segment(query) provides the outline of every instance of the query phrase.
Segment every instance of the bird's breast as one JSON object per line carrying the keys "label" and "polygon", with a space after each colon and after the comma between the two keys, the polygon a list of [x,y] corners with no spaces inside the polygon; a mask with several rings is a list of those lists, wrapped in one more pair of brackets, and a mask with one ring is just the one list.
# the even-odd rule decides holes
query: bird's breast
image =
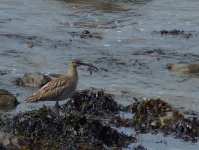
{"label": "bird's breast", "polygon": [[62,100],[64,100],[68,98],[72,97],[75,92],[77,87],[78,79],[77,78],[75,79],[71,79],[67,85],[62,87],[64,88],[60,90],[62,90],[63,91],[60,98]]}

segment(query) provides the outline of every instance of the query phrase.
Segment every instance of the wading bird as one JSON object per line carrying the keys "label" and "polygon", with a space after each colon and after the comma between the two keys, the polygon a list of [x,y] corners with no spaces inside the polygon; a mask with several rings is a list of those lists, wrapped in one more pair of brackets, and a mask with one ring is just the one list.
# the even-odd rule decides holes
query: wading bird
{"label": "wading bird", "polygon": [[53,80],[49,82],[40,89],[26,100],[25,99],[25,103],[37,102],[42,101],[56,101],[56,102],[55,106],[58,111],[58,102],[66,99],[72,97],[76,90],[76,89],[78,82],[78,75],[77,68],[78,66],[83,65],[88,66],[92,68],[97,69],[97,68],[90,64],[83,63],[79,60],[73,59],[72,61],[71,59],[68,65],[68,72],[64,75],[63,76]]}

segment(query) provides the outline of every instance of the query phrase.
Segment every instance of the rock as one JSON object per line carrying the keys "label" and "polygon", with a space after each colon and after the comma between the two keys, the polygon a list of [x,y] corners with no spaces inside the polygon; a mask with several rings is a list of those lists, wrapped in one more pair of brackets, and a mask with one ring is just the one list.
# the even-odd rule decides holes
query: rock
{"label": "rock", "polygon": [[16,97],[11,94],[11,93],[6,90],[2,89],[0,89],[0,107],[13,107],[17,106],[18,103]]}
{"label": "rock", "polygon": [[183,72],[192,73],[199,73],[199,63],[191,63],[189,64],[169,64],[167,65],[167,69],[171,71]]}
{"label": "rock", "polygon": [[191,32],[187,32],[182,30],[175,29],[171,30],[167,30],[155,31],[152,33],[159,34],[162,36],[164,35],[167,36],[167,35],[178,36],[183,37],[189,39],[189,38],[194,36],[195,35]]}
{"label": "rock", "polygon": [[92,38],[93,37],[91,33],[87,30],[86,30],[82,31],[82,33],[80,34],[80,38]]}
{"label": "rock", "polygon": [[159,98],[157,99],[145,99],[147,100],[140,99],[135,99],[134,97],[135,101],[136,102],[124,108],[124,110],[134,113],[132,118],[126,118],[122,116],[117,116],[113,118],[110,122],[110,123],[114,124],[118,127],[133,127],[135,131],[139,131],[141,133],[155,133],[162,132],[167,135],[172,134],[176,137],[184,139],[187,141],[197,142],[197,140],[199,136],[199,116],[194,114],[189,116],[185,115],[184,111],[177,109],[179,108],[174,108],[169,104],[163,100]]}
{"label": "rock", "polygon": [[7,74],[7,72],[3,71],[0,70],[0,75],[2,76]]}
{"label": "rock", "polygon": [[75,92],[72,98],[64,105],[63,109],[70,110],[70,111],[77,110],[78,110],[84,113],[88,113],[89,115],[94,114],[98,114],[102,115],[106,114],[117,113],[121,108],[122,107],[115,102],[117,101],[114,101],[110,94],[105,93],[104,90],[99,90],[95,88],[91,88],[91,89],[79,91],[80,92]]}
{"label": "rock", "polygon": [[70,32],[69,34],[74,38],[75,37],[79,37],[83,39],[92,39],[90,38],[100,39],[101,41],[102,37],[100,34],[101,33],[95,33],[97,32],[91,33],[91,32],[87,30],[83,30],[81,33],[77,32]]}
{"label": "rock", "polygon": [[[18,114],[13,118],[10,119],[6,118],[4,125],[5,128],[10,126],[11,121],[16,132],[17,140],[20,135],[23,135],[22,142],[25,138],[30,147],[34,149],[104,149],[103,146],[105,145],[109,147],[114,146],[118,147],[122,146],[124,147],[127,143],[135,141],[135,138],[131,136],[128,136],[122,133],[120,133],[109,125],[104,125],[100,120],[95,117],[90,116],[82,113],[78,111],[68,112],[66,111],[63,116],[57,119],[55,112],[51,109],[45,107],[41,108],[41,109],[23,113]],[[3,146],[7,146],[8,142],[13,148],[13,144],[17,147],[19,142],[15,142],[13,137],[8,134],[8,136],[4,136]],[[9,137],[11,137],[11,142],[9,142]]]}
{"label": "rock", "polygon": [[29,147],[27,143],[21,136],[17,136],[10,133],[4,132],[0,132],[0,139],[1,143],[0,148],[7,150],[13,150],[26,149],[24,148],[29,149],[28,147]]}
{"label": "rock", "polygon": [[[52,108],[43,107],[39,109],[25,112],[21,112],[15,115],[8,118],[7,116],[0,118],[0,129],[3,129],[4,132],[15,132],[15,137],[24,137],[21,139],[25,139],[31,149],[69,149],[73,150],[80,149],[114,149],[111,147],[124,147],[131,142],[135,142],[136,138],[132,136],[129,136],[119,132],[115,129],[110,126],[112,125],[108,123],[104,123],[103,119],[111,117],[119,112],[119,105],[108,95],[103,92],[103,90],[82,90],[84,91],[76,92],[75,95],[65,104],[60,106],[59,111],[61,115],[58,117],[56,111]],[[17,146],[19,146],[12,141],[8,145],[9,147],[12,143]],[[8,143],[9,141],[5,144],[2,144],[5,148]]]}
{"label": "rock", "polygon": [[16,84],[22,86],[26,86],[37,87],[41,87],[47,83],[52,80],[49,76],[39,73],[27,73],[22,77],[20,77],[16,79]]}
{"label": "rock", "polygon": [[34,45],[33,42],[28,42],[28,46],[29,48],[33,48]]}

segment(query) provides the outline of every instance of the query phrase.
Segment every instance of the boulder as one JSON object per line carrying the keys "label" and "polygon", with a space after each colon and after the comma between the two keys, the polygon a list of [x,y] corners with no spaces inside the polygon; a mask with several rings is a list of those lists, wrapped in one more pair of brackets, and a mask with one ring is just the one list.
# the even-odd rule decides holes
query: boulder
{"label": "boulder", "polygon": [[22,86],[26,86],[37,87],[41,87],[47,83],[52,80],[49,76],[39,73],[27,73],[22,77],[20,77],[16,79],[16,84]]}
{"label": "boulder", "polygon": [[167,65],[167,69],[171,71],[183,72],[192,73],[199,73],[199,63],[191,63],[189,64],[169,64]]}
{"label": "boulder", "polygon": [[16,97],[6,90],[2,89],[0,89],[0,107],[13,107],[17,106],[18,103]]}
{"label": "boulder", "polygon": [[0,145],[0,149],[11,150],[29,149],[29,147],[27,143],[22,137],[18,136],[15,135],[10,133],[4,132],[0,132],[0,141],[1,141]]}

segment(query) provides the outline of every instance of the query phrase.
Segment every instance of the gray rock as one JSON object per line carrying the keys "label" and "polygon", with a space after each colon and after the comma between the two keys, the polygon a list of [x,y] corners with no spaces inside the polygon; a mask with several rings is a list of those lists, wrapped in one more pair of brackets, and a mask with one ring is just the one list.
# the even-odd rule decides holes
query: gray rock
{"label": "gray rock", "polygon": [[16,83],[17,85],[24,86],[39,87],[41,87],[47,83],[52,80],[49,76],[39,73],[28,73],[24,74],[24,75],[25,76],[17,78]]}
{"label": "gray rock", "polygon": [[199,73],[199,63],[192,63],[188,64],[169,64],[167,65],[167,69],[169,69],[171,71],[181,72],[194,73]]}
{"label": "gray rock", "polygon": [[8,107],[13,107],[17,106],[18,103],[16,97],[6,90],[2,89],[0,89],[0,106],[1,108],[5,107],[3,108]]}

